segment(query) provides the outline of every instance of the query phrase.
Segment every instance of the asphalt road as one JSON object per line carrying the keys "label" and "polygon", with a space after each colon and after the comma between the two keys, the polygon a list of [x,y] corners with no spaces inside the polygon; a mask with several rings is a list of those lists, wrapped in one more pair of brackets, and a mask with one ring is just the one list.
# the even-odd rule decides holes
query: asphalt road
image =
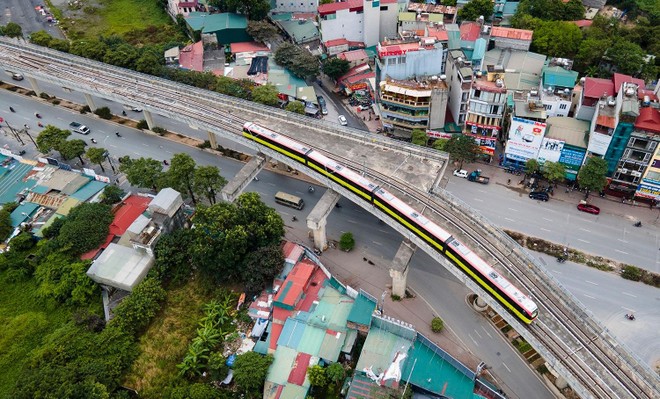
{"label": "asphalt road", "polygon": [[474,183],[461,178],[451,176],[446,189],[479,212],[497,226],[541,238],[589,253],[639,266],[660,274],[660,231],[653,225],[645,224],[643,228],[633,227],[634,218],[609,214],[604,211],[599,215],[593,215],[578,211],[575,206],[559,201],[540,202],[529,199],[525,191],[511,187],[494,184],[484,185]]}
{"label": "asphalt road", "polygon": [[34,7],[45,5],[43,1],[37,0],[3,0],[0,3],[0,25],[5,25],[11,21],[20,25],[25,36],[37,31],[44,30],[53,37],[58,38],[64,38],[64,37],[57,25],[46,22],[46,17],[41,15]]}
{"label": "asphalt road", "polygon": [[[465,304],[464,297],[469,291],[449,273],[420,251],[411,261],[410,283],[449,324],[471,351],[498,370],[499,382],[521,397],[543,397],[540,392],[546,392],[517,354],[482,317],[478,315]],[[585,267],[583,274],[565,273],[568,263],[556,270],[556,277],[582,301],[606,326],[649,363],[657,359],[660,338],[653,327],[658,325],[657,290]],[[17,128],[28,122],[32,127],[31,131],[36,134],[36,121],[32,112],[38,112],[45,116],[42,122],[64,128],[73,120],[86,124],[93,132],[88,136],[79,136],[90,143],[89,138],[93,137],[116,158],[125,155],[166,159],[179,152],[189,153],[200,165],[212,164],[220,167],[223,174],[230,179],[243,165],[237,161],[222,158],[151,135],[91,117],[67,111],[11,93],[0,97],[0,115]],[[343,231],[351,231],[356,237],[359,250],[378,263],[391,260],[401,241],[400,235],[348,200],[340,200],[341,208],[336,208],[328,219],[328,237],[336,240]],[[306,236],[304,217],[322,195],[322,187],[314,193],[307,193],[307,183],[264,170],[259,176],[259,181],[253,181],[246,190],[259,192],[266,203],[274,207],[283,215],[286,224],[294,227],[303,241]],[[303,197],[307,205],[303,212],[276,205],[272,200],[274,193],[281,190]],[[448,188],[456,194],[461,184],[465,183],[465,188],[479,190],[485,187],[467,182],[453,180]],[[624,309],[634,309],[639,319],[631,323],[623,319]],[[20,147],[12,137],[0,136],[2,144],[8,143],[14,150]],[[532,209],[553,203],[541,204],[531,201],[527,202]],[[32,145],[26,143],[25,149],[36,156]],[[498,194],[488,193],[489,199],[499,199],[495,195],[501,195],[498,190],[493,190]],[[162,120],[162,126],[174,131],[174,127]],[[634,285],[609,289],[617,283]],[[8,111],[9,104],[18,110],[15,114]],[[548,266],[552,271],[556,262],[548,260]],[[113,131],[121,131],[122,138],[115,137]],[[293,214],[298,216],[298,222],[290,222]],[[622,293],[618,297],[610,294],[614,291]],[[122,107],[108,103],[112,109]],[[601,293],[595,287],[602,287]]]}

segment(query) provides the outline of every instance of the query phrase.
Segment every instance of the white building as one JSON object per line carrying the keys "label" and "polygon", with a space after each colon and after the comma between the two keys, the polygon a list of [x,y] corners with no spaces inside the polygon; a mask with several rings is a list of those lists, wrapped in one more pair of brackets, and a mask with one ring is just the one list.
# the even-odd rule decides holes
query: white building
{"label": "white building", "polygon": [[188,17],[191,12],[199,11],[198,8],[199,4],[199,0],[168,0],[167,11],[172,18],[176,20],[176,16],[180,14],[184,16],[184,17]]}
{"label": "white building", "polygon": [[548,117],[559,116],[569,116],[572,106],[572,94],[578,77],[578,73],[570,70],[572,63],[570,59],[556,58],[550,59],[549,65],[543,68],[541,75],[541,83],[539,89],[540,96]]}
{"label": "white building", "polygon": [[402,40],[385,40],[378,44],[377,48],[376,69],[378,81],[383,81],[387,78],[398,80],[404,80],[413,78],[419,76],[430,76],[443,74],[445,69],[446,49],[444,49],[442,44],[432,37],[425,37],[423,38],[414,38]]}
{"label": "white building", "polygon": [[288,0],[275,0],[275,7],[271,9],[272,12],[281,13],[289,12],[296,13],[316,13],[318,6],[318,0],[286,1]]}
{"label": "white building", "polygon": [[326,42],[336,39],[344,38],[350,42],[362,42],[366,47],[375,46],[382,39],[386,37],[396,37],[399,7],[396,0],[349,0],[344,2],[325,4],[318,7],[321,41]]}
{"label": "white building", "polygon": [[462,50],[450,50],[447,57],[446,72],[446,80],[449,87],[449,98],[448,107],[452,116],[454,123],[460,126],[465,124],[468,107],[468,100],[471,89],[472,73],[471,63],[465,59],[467,59]]}

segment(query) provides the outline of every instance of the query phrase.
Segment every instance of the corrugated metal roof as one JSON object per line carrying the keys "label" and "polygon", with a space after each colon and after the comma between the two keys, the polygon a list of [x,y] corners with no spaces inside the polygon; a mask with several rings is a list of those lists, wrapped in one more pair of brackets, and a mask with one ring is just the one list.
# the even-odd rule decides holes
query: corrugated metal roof
{"label": "corrugated metal roof", "polygon": [[266,380],[281,385],[286,384],[292,365],[293,365],[298,352],[292,348],[284,347],[278,348],[274,354],[274,359],[269,369]]}
{"label": "corrugated metal roof", "polygon": [[111,243],[93,263],[87,272],[88,276],[97,283],[104,284],[127,291],[131,291],[144,278],[154,262],[154,258],[145,252]]}
{"label": "corrugated metal roof", "polygon": [[172,217],[183,204],[182,198],[179,192],[171,188],[167,187],[159,191],[157,195],[149,202],[148,209],[152,212],[156,212],[168,215],[168,216]]}
{"label": "corrugated metal roof", "polygon": [[103,190],[108,184],[100,181],[92,180],[72,194],[71,197],[78,199],[83,202],[87,201],[99,192]]}
{"label": "corrugated metal roof", "polygon": [[294,384],[299,386],[303,386],[305,382],[308,367],[312,365],[310,361],[312,357],[309,353],[298,353],[295,360],[287,381],[289,385]]}
{"label": "corrugated metal roof", "polygon": [[243,29],[247,28],[247,19],[245,16],[233,13],[209,14],[205,12],[192,12],[185,19],[188,24],[193,30],[202,32],[203,33],[214,33],[226,29]]}
{"label": "corrugated metal roof", "polygon": [[555,86],[570,88],[574,87],[578,77],[578,72],[574,71],[569,71],[559,66],[555,66],[551,67],[544,67],[542,73],[543,85],[546,87],[551,86]]}
{"label": "corrugated metal roof", "polygon": [[40,206],[40,205],[34,203],[23,201],[10,215],[11,222],[13,227],[18,227],[22,223],[30,219],[32,215]]}
{"label": "corrugated metal roof", "polygon": [[376,302],[361,293],[359,293],[347,317],[347,321],[362,325],[370,325],[371,319],[373,312],[376,308]]}

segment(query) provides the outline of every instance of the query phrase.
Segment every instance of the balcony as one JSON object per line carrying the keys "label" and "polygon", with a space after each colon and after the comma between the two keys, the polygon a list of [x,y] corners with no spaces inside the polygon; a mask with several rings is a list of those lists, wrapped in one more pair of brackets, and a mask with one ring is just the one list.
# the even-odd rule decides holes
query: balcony
{"label": "balcony", "polygon": [[408,121],[397,119],[386,118],[385,120],[390,123],[400,128],[407,129],[405,130],[420,129],[426,129],[427,127],[427,121],[425,120],[424,119],[424,123],[416,123]]}
{"label": "balcony", "polygon": [[382,94],[380,98],[381,102],[386,103],[391,103],[397,105],[402,105],[407,107],[418,108],[427,108],[431,105],[427,98],[424,98],[425,101],[414,100],[392,96],[387,94]]}
{"label": "balcony", "polygon": [[395,110],[397,109],[389,109],[383,107],[381,110],[382,115],[386,117],[402,118],[403,119],[413,121],[426,121],[428,118],[428,112],[417,112],[414,114],[410,112],[406,112],[406,110],[401,109]]}

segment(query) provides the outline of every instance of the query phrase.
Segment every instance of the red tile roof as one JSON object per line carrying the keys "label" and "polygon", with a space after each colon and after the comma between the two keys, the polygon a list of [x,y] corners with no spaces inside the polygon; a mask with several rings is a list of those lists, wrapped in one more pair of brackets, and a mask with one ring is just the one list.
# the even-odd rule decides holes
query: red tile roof
{"label": "red tile roof", "polygon": [[655,93],[651,90],[639,89],[638,92],[638,98],[639,100],[643,100],[644,96],[648,96],[651,102],[652,101],[657,101],[658,99]]}
{"label": "red tile roof", "polygon": [[502,38],[523,40],[530,41],[532,40],[533,31],[529,30],[509,28],[503,27],[493,27],[491,31],[491,37],[498,37]]}
{"label": "red tile roof", "polygon": [[614,89],[615,93],[618,93],[624,83],[633,83],[638,85],[640,89],[645,89],[645,84],[644,80],[631,77],[631,76],[618,73],[614,73],[613,79],[614,85]]}
{"label": "red tile roof", "polygon": [[321,16],[329,14],[335,13],[340,10],[355,10],[355,11],[363,9],[363,4],[362,0],[349,0],[344,2],[338,2],[326,4],[323,4],[318,7],[318,12]]}
{"label": "red tile roof", "polygon": [[615,127],[616,129],[616,120],[614,117],[603,115],[598,115],[596,122],[597,125],[599,125],[614,129]]}
{"label": "red tile roof", "polygon": [[287,382],[300,386],[302,386],[305,380],[307,370],[310,365],[309,363],[311,358],[311,354],[302,353],[298,353],[295,360],[294,365],[289,375]]}
{"label": "red tile roof", "polygon": [[443,24],[443,26],[436,28],[429,27],[428,30],[428,36],[430,37],[434,37],[439,41],[448,41],[448,34],[446,30]]}
{"label": "red tile roof", "polygon": [[349,51],[341,53],[337,56],[340,58],[350,62],[367,59],[368,57],[366,51],[362,49],[358,49],[358,50]]}
{"label": "red tile roof", "polygon": [[331,47],[343,45],[348,45],[349,43],[347,39],[343,38],[341,38],[337,39],[329,40],[325,42],[325,46],[326,48]]}
{"label": "red tile roof", "polygon": [[253,52],[260,51],[271,51],[268,47],[260,43],[256,42],[241,42],[237,43],[233,43],[230,45],[231,53]]}
{"label": "red tile roof", "polygon": [[591,20],[578,20],[576,21],[569,21],[571,22],[578,26],[579,28],[588,27],[592,25],[593,21]]}
{"label": "red tile roof", "polygon": [[635,128],[640,130],[653,132],[660,133],[660,110],[650,107],[644,107],[640,109],[640,113],[635,122]]}
{"label": "red tile roof", "polygon": [[469,21],[463,22],[460,26],[460,39],[467,41],[474,41],[479,37],[481,29],[481,25],[476,22]]}
{"label": "red tile roof", "polygon": [[301,297],[306,286],[317,265],[306,259],[296,264],[287,277],[273,301],[292,307],[295,306]]}
{"label": "red tile roof", "polygon": [[187,46],[180,50],[179,61],[180,67],[183,68],[200,72],[203,72],[203,44],[200,40],[199,42]]}
{"label": "red tile roof", "polygon": [[584,92],[583,90],[584,97],[593,98],[599,98],[605,94],[608,96],[611,96],[615,93],[614,88],[614,84],[612,80],[606,79],[587,77],[584,84]]}

